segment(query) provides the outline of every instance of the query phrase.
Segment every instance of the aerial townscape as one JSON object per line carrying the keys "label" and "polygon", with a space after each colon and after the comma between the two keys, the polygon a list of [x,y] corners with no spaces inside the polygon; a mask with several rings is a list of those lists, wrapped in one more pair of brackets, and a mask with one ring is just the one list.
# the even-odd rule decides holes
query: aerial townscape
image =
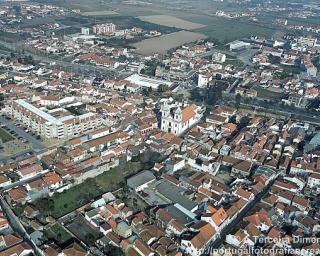
{"label": "aerial townscape", "polygon": [[224,256],[320,256],[320,2],[316,0],[102,0],[0,0],[0,256]]}

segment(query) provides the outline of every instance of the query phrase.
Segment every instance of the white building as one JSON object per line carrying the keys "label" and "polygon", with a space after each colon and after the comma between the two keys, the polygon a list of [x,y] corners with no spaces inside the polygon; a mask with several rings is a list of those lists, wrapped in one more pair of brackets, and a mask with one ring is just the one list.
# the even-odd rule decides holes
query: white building
{"label": "white building", "polygon": [[212,82],[212,74],[209,72],[204,72],[206,71],[199,73],[198,78],[198,86],[200,87],[204,87],[208,85],[211,80]]}
{"label": "white building", "polygon": [[52,111],[49,113],[43,110],[36,107],[22,99],[12,101],[6,108],[6,114],[21,123],[29,129],[42,137],[47,139],[56,138],[60,139],[65,138],[70,138],[84,133],[90,131],[92,131],[101,126],[102,122],[102,118],[98,114],[94,113],[86,113],[78,116],[70,115],[63,115],[56,117],[57,112],[63,112],[64,109],[58,109],[58,111]]}
{"label": "white building", "polygon": [[237,40],[235,41],[234,41],[230,43],[229,42],[230,51],[239,51],[245,49],[250,46],[250,43],[248,43],[241,41]]}
{"label": "white building", "polygon": [[152,90],[157,90],[160,85],[163,84],[169,86],[167,87],[171,87],[173,84],[174,83],[165,80],[157,79],[144,76],[138,74],[134,74],[124,79],[126,80],[141,87],[150,88],[154,89]]}
{"label": "white building", "polygon": [[320,189],[320,174],[318,173],[313,173],[308,177],[308,181],[307,186],[311,188],[315,188],[319,187]]}
{"label": "white building", "polygon": [[212,56],[212,60],[213,62],[224,63],[226,60],[226,54],[225,54],[218,52],[214,52]]}
{"label": "white building", "polygon": [[296,41],[301,45],[311,47],[313,47],[316,43],[317,39],[315,38],[301,37]]}
{"label": "white building", "polygon": [[111,33],[115,32],[116,28],[115,24],[111,23],[107,23],[103,24],[98,24],[93,26],[93,33],[100,35]]}
{"label": "white building", "polygon": [[161,106],[161,111],[162,115],[161,120],[161,130],[178,135],[180,135],[188,129],[194,125],[199,122],[203,115],[205,109],[203,107],[197,106],[194,104],[190,105],[186,105],[173,102],[167,102],[170,100],[165,100]]}
{"label": "white building", "polygon": [[84,35],[89,35],[90,33],[90,29],[88,28],[83,27],[82,29],[81,27],[81,34]]}

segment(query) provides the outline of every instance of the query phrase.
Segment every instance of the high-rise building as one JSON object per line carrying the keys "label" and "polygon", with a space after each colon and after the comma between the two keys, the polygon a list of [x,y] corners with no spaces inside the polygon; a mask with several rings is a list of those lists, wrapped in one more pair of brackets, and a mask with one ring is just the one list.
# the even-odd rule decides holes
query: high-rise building
{"label": "high-rise building", "polygon": [[111,23],[106,23],[104,24],[98,24],[93,26],[93,33],[100,35],[111,33],[113,33],[116,29],[116,28],[115,24]]}

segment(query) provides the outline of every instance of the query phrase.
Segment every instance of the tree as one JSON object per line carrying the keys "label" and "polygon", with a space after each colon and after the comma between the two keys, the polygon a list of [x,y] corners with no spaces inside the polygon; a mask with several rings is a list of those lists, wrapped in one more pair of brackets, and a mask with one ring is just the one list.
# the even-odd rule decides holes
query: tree
{"label": "tree", "polygon": [[37,87],[35,90],[38,92],[41,92],[45,89],[42,87]]}
{"label": "tree", "polygon": [[268,60],[269,60],[271,64],[279,64],[281,61],[281,57],[272,55],[273,54],[269,54],[268,56]]}
{"label": "tree", "polygon": [[240,107],[241,101],[241,95],[240,94],[236,94],[235,101],[235,107],[238,109]]}
{"label": "tree", "polygon": [[251,119],[247,116],[243,116],[240,121],[238,127],[239,131],[240,130],[248,125],[248,124],[250,120]]}
{"label": "tree", "polygon": [[110,245],[106,245],[103,249],[104,254],[110,256],[123,256],[125,255],[121,249],[112,245],[108,244]]}
{"label": "tree", "polygon": [[88,245],[90,245],[94,244],[95,240],[95,238],[93,234],[89,233],[88,232],[85,236],[85,241],[86,241]]}
{"label": "tree", "polygon": [[18,5],[14,5],[13,7],[13,11],[14,10],[16,14],[20,14],[21,12],[21,7]]}
{"label": "tree", "polygon": [[148,88],[143,88],[142,92],[142,96],[143,95],[147,97],[149,97],[150,93],[152,92],[152,88],[150,87]]}
{"label": "tree", "polygon": [[160,84],[157,90],[160,94],[161,93],[165,92],[169,89],[168,85],[164,84]]}

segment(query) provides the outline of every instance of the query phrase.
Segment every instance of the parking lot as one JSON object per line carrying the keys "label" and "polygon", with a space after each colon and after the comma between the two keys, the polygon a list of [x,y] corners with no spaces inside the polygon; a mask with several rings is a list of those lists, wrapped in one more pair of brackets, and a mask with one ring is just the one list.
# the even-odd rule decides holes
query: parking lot
{"label": "parking lot", "polygon": [[4,143],[1,143],[0,154],[0,161],[6,160],[11,158],[14,159],[22,154],[26,153],[30,151],[38,151],[44,149],[45,145],[41,142],[40,137],[35,134],[31,132],[26,128],[21,126],[20,124],[16,123],[7,117],[3,116],[0,116],[0,122],[1,128],[6,135],[12,137],[12,139],[8,140]]}

